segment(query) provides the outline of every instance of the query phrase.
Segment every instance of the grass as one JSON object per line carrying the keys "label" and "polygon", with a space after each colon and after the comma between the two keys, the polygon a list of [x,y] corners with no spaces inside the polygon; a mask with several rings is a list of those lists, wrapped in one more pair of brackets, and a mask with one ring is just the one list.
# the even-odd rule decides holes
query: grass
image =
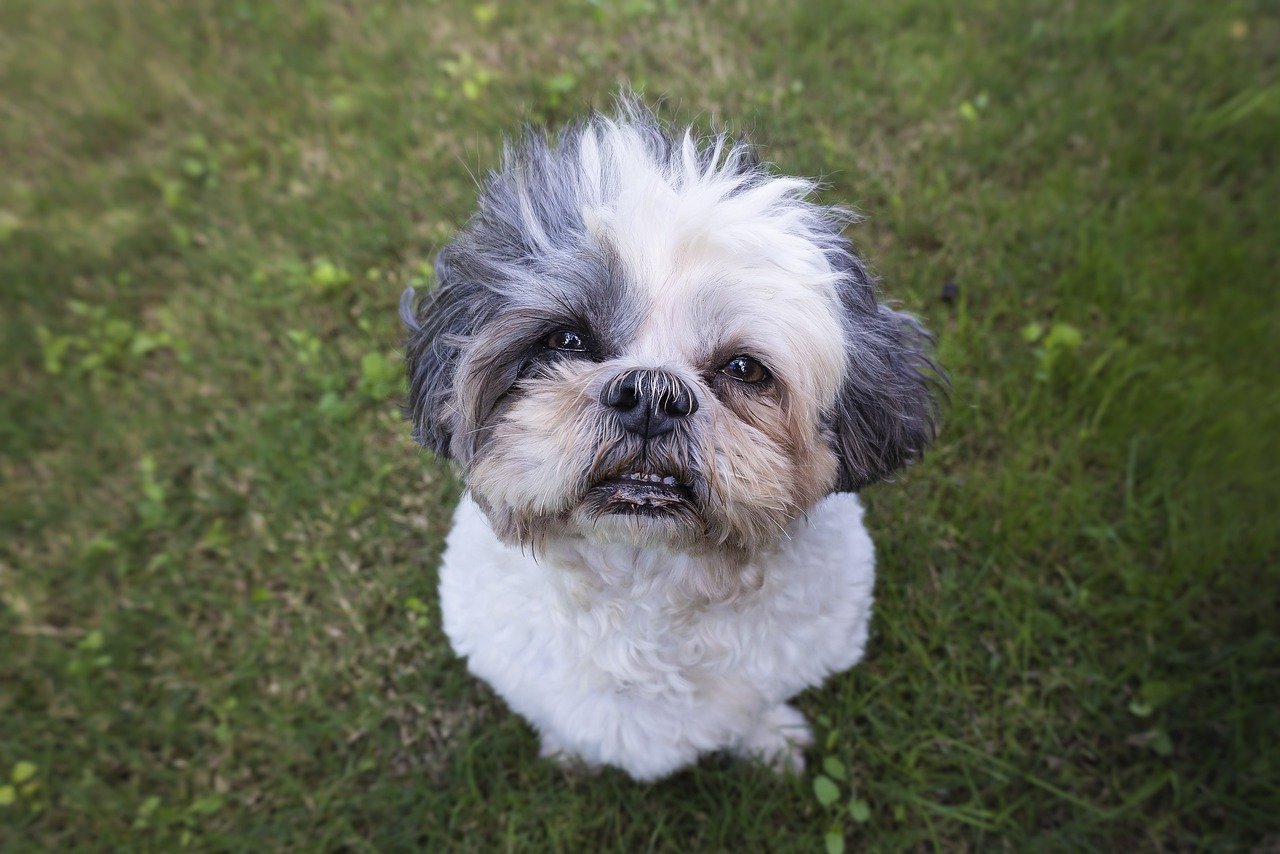
{"label": "grass", "polygon": [[[1271,849],[1280,844],[1280,578],[1276,270],[1280,268],[1280,16],[1268,2],[720,2],[645,0],[507,4],[11,0],[0,7],[0,525],[0,848],[19,849],[770,849]],[[533,734],[453,658],[439,628],[434,571],[458,482],[411,444],[399,416],[397,298],[471,209],[478,174],[519,121],[560,122],[627,84],[668,100],[668,113],[747,130],[783,170],[824,176],[828,194],[870,214],[853,233],[896,296],[937,330],[954,397],[938,449],[898,483],[866,493],[881,555],[877,614],[867,661],[799,701],[821,730],[806,778],[788,781],[714,758],[665,782],[641,787],[612,772],[578,779],[537,760]]]}

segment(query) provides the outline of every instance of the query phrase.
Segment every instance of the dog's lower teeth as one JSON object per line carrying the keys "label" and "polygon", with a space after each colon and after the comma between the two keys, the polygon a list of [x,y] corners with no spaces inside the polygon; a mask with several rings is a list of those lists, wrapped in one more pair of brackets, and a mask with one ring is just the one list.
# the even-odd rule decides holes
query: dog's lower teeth
{"label": "dog's lower teeth", "polygon": [[665,476],[657,474],[649,474],[638,472],[631,472],[620,475],[621,479],[639,482],[643,482],[673,486],[679,485],[677,479],[673,476]]}

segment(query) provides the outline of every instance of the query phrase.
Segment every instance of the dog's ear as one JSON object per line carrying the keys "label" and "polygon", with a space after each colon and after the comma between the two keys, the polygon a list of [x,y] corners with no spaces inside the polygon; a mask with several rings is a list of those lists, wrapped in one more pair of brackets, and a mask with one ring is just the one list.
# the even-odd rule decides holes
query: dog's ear
{"label": "dog's ear", "polygon": [[913,317],[877,303],[874,282],[852,251],[841,252],[837,266],[842,275],[839,287],[845,329],[847,356],[846,377],[830,416],[830,426],[840,467],[836,491],[853,491],[890,477],[895,471],[919,458],[935,438],[939,401],[946,382],[931,358],[933,338]]}
{"label": "dog's ear", "polygon": [[447,247],[438,255],[435,265],[435,286],[419,301],[413,287],[407,288],[400,300],[400,315],[407,328],[406,363],[408,378],[408,397],[405,407],[405,417],[411,422],[414,439],[441,457],[452,460],[452,440],[458,429],[459,410],[455,390],[455,376],[460,355],[472,332],[473,314],[467,310],[469,288],[452,264],[450,251]]}

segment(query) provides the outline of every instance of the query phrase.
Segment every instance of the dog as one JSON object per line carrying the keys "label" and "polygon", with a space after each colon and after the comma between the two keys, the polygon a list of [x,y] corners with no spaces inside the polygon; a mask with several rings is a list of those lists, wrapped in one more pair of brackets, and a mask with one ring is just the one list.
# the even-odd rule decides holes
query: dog
{"label": "dog", "polygon": [[444,630],[457,654],[541,735],[541,755],[592,768],[613,765],[641,782],[665,777],[716,750],[763,762],[781,772],[800,773],[812,731],[789,699],[861,660],[872,607],[875,555],[856,492],[918,459],[935,437],[941,376],[931,354],[932,339],[916,320],[881,303],[872,277],[843,233],[856,214],[812,201],[816,181],[776,174],[741,137],[674,128],[634,97],[623,97],[614,113],[593,113],[553,135],[530,130],[503,149],[500,168],[486,176],[474,215],[437,257],[435,287],[420,303],[410,288],[401,299],[409,383],[406,413],[418,442],[459,466],[467,488],[447,540],[439,581]]}

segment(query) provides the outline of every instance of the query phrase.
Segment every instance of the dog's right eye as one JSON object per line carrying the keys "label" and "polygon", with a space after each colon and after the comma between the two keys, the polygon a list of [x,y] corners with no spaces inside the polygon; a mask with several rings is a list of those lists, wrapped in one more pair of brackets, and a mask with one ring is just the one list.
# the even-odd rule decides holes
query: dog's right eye
{"label": "dog's right eye", "polygon": [[582,336],[573,330],[560,330],[548,336],[544,341],[544,346],[556,350],[574,352],[582,352],[586,350],[586,345]]}

